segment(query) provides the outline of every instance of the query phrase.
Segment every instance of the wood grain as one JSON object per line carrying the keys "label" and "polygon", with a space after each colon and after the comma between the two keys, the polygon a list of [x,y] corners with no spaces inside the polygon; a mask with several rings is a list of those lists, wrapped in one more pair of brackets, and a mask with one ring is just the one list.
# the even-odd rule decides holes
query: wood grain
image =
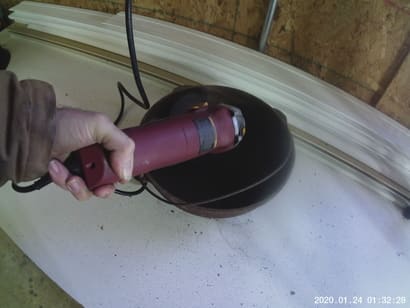
{"label": "wood grain", "polygon": [[378,103],[376,107],[381,111],[385,113],[398,121],[408,128],[410,128],[410,55],[408,54],[405,60],[401,66],[396,76],[392,81],[388,87],[386,91]]}

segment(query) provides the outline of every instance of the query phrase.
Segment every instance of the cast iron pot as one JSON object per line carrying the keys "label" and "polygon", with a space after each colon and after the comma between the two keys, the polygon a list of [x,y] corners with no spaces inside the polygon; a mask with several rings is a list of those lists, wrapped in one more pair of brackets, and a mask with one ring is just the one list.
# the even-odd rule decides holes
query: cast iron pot
{"label": "cast iron pot", "polygon": [[151,172],[145,176],[165,198],[173,202],[182,209],[196,215],[219,218],[230,217],[245,213],[259,206],[275,195],[287,181],[294,163],[294,147],[293,140],[288,128],[286,118],[283,113],[271,107],[256,97],[237,89],[219,86],[199,86],[197,87],[181,87],[159,101],[145,114],[141,124],[185,112],[200,103],[207,102],[210,106],[222,103],[232,105],[239,108],[243,113],[246,124],[246,135],[237,147],[230,151],[219,154],[209,154],[199,158],[173,166]]}

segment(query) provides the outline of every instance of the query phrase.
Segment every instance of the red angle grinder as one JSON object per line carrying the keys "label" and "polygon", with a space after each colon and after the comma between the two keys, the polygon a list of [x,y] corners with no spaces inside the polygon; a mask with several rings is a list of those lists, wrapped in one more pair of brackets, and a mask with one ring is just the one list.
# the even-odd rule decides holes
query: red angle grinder
{"label": "red angle grinder", "polygon": [[[239,108],[223,104],[209,108],[207,102],[201,105],[196,106],[187,113],[162,120],[155,121],[141,126],[125,129],[124,131],[135,143],[133,176],[141,175],[160,168],[166,167],[190,160],[208,153],[218,153],[228,151],[237,145],[242,139],[246,131],[244,118]],[[101,145],[95,144],[79,150],[74,154],[79,160],[81,167],[81,174],[90,191],[105,184],[110,184],[120,181],[111,168],[106,158],[106,152]]]}
{"label": "red angle grinder", "polygon": [[[209,153],[219,153],[227,151],[235,147],[242,139],[246,131],[244,118],[241,111],[237,108],[229,105],[221,104],[211,107],[206,102],[192,108],[187,113],[155,121],[139,126],[125,129],[124,131],[135,143],[133,176],[139,176],[151,171],[181,163]],[[115,183],[120,180],[111,168],[107,159],[108,153],[100,144],[94,144],[72,153],[65,163],[66,167],[74,174],[81,176],[89,189],[93,190],[102,185]],[[22,187],[12,182],[13,189],[23,193],[41,189],[52,182],[50,176],[46,174],[30,186]]]}

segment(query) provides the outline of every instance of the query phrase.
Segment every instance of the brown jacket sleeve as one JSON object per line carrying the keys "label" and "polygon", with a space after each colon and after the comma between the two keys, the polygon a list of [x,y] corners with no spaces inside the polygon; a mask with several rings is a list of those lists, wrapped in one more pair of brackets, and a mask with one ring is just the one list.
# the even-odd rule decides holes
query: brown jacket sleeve
{"label": "brown jacket sleeve", "polygon": [[13,73],[5,71],[0,71],[0,186],[9,180],[17,182],[32,180],[42,175],[47,172],[47,165],[50,158],[51,150],[55,133],[55,95],[52,86],[44,82],[35,80],[26,80],[19,82]]}

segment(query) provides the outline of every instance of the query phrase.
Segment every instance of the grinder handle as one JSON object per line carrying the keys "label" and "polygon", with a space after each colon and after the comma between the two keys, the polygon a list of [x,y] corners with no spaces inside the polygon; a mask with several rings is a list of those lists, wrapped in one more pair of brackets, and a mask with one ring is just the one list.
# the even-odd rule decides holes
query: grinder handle
{"label": "grinder handle", "polygon": [[[233,123],[231,111],[224,107],[218,107],[211,110],[203,108],[170,118],[152,122],[142,126],[125,129],[124,132],[135,142],[133,176],[141,175],[151,171],[183,162],[211,152],[223,152],[235,146],[235,128]],[[91,190],[106,184],[111,184],[119,181],[118,177],[111,168],[107,159],[109,155],[98,143],[79,150],[75,154],[79,159],[82,169],[82,174],[87,186]]]}

